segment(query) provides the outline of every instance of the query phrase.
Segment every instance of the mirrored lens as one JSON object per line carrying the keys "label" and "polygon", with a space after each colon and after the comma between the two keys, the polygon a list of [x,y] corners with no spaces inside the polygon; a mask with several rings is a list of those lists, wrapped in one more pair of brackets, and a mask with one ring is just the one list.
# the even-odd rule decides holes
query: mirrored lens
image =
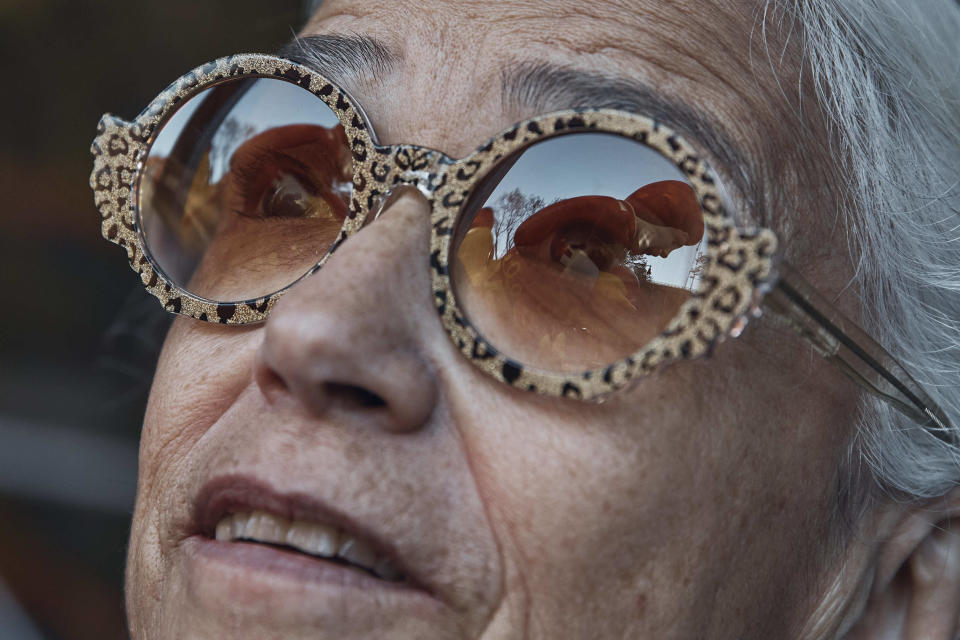
{"label": "mirrored lens", "polygon": [[662,332],[694,290],[705,263],[704,221],[697,197],[681,171],[658,152],[632,140],[612,134],[586,133],[551,138],[533,145],[508,159],[475,192],[455,230],[451,274],[458,302],[476,329],[504,354],[530,367],[555,372],[574,372],[608,365],[636,352]]}
{"label": "mirrored lens", "polygon": [[206,89],[188,100],[160,129],[149,150],[140,181],[138,199],[141,229],[150,255],[171,281],[198,296],[219,301],[237,301],[265,296],[291,284],[319,262],[337,236],[348,211],[352,187],[352,159],[345,133],[333,111],[320,99],[299,86],[277,79],[240,79]]}

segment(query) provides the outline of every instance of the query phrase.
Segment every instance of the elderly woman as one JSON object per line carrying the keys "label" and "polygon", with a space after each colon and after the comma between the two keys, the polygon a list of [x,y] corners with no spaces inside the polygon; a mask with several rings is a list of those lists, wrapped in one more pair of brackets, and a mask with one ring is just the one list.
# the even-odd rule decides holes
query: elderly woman
{"label": "elderly woman", "polygon": [[106,115],[95,142],[93,183],[106,237],[124,247],[146,286],[178,319],[166,340],[146,414],[127,573],[127,609],[135,638],[890,638],[951,640],[960,634],[960,229],[959,9],[950,1],[869,0],[719,3],[327,0],[281,56],[237,55],[200,67],[172,85],[132,123]]}

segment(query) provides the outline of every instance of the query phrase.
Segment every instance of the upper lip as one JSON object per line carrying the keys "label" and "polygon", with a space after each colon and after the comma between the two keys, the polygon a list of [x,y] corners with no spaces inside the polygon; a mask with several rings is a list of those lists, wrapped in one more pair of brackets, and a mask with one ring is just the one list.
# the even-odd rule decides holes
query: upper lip
{"label": "upper lip", "polygon": [[415,569],[406,564],[394,546],[375,531],[340,511],[307,494],[298,492],[280,492],[264,482],[252,477],[240,475],[221,475],[213,478],[205,483],[197,494],[193,504],[194,532],[212,538],[218,522],[226,515],[246,511],[265,511],[288,519],[321,523],[335,527],[349,535],[365,540],[403,572],[409,585],[430,592]]}

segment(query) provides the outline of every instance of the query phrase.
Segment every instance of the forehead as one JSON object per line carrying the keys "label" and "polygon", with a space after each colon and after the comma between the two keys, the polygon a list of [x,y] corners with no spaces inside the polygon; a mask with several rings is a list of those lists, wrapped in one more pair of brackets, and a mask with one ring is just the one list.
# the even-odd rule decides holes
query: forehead
{"label": "forehead", "polygon": [[[489,135],[514,121],[543,111],[573,106],[563,91],[542,92],[527,104],[503,94],[510,72],[543,64],[644,85],[661,95],[699,109],[747,146],[769,136],[755,132],[760,124],[777,121],[773,113],[783,101],[777,89],[777,78],[764,78],[765,65],[753,68],[751,53],[756,29],[753,0],[715,5],[709,2],[623,2],[509,1],[487,2],[434,0],[405,2],[327,0],[303,33],[366,34],[384,43],[396,58],[386,74],[348,88],[373,109],[380,133],[418,128],[438,137],[437,141],[403,140],[440,148],[451,155],[464,155],[478,140],[457,140],[468,136]],[[605,104],[575,106],[615,106]]]}
{"label": "forehead", "polygon": [[414,0],[402,3],[391,0],[326,0],[307,28],[376,31],[380,37],[420,58],[436,54],[439,60],[449,60],[451,55],[474,68],[482,68],[491,60],[530,55],[560,56],[588,67],[615,71],[617,62],[630,62],[634,57],[661,62],[665,67],[678,58],[690,58],[695,65],[704,51],[716,55],[716,44],[730,52],[732,58],[739,57],[740,45],[745,44],[754,25],[757,0],[716,3],[710,1],[688,2],[682,0],[665,3],[642,0],[619,2],[608,0],[565,1],[551,0],[499,0],[495,2],[468,0]]}

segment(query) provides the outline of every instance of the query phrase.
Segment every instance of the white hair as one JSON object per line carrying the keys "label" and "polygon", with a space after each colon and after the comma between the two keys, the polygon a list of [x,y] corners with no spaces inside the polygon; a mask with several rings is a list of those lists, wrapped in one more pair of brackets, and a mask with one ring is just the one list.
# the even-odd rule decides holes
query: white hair
{"label": "white hair", "polygon": [[[955,442],[960,442],[960,6],[953,0],[768,0],[767,9],[786,10],[801,31],[804,64],[812,77],[819,108],[827,115],[831,131],[830,146],[838,163],[836,174],[846,182],[840,186],[850,206],[842,212],[855,268],[854,283],[862,295],[861,320],[865,330],[904,364],[951,420]],[[935,437],[881,401],[865,395],[850,456],[851,471],[865,463],[876,488],[897,499],[927,499],[942,495],[960,484],[960,448]]]}

